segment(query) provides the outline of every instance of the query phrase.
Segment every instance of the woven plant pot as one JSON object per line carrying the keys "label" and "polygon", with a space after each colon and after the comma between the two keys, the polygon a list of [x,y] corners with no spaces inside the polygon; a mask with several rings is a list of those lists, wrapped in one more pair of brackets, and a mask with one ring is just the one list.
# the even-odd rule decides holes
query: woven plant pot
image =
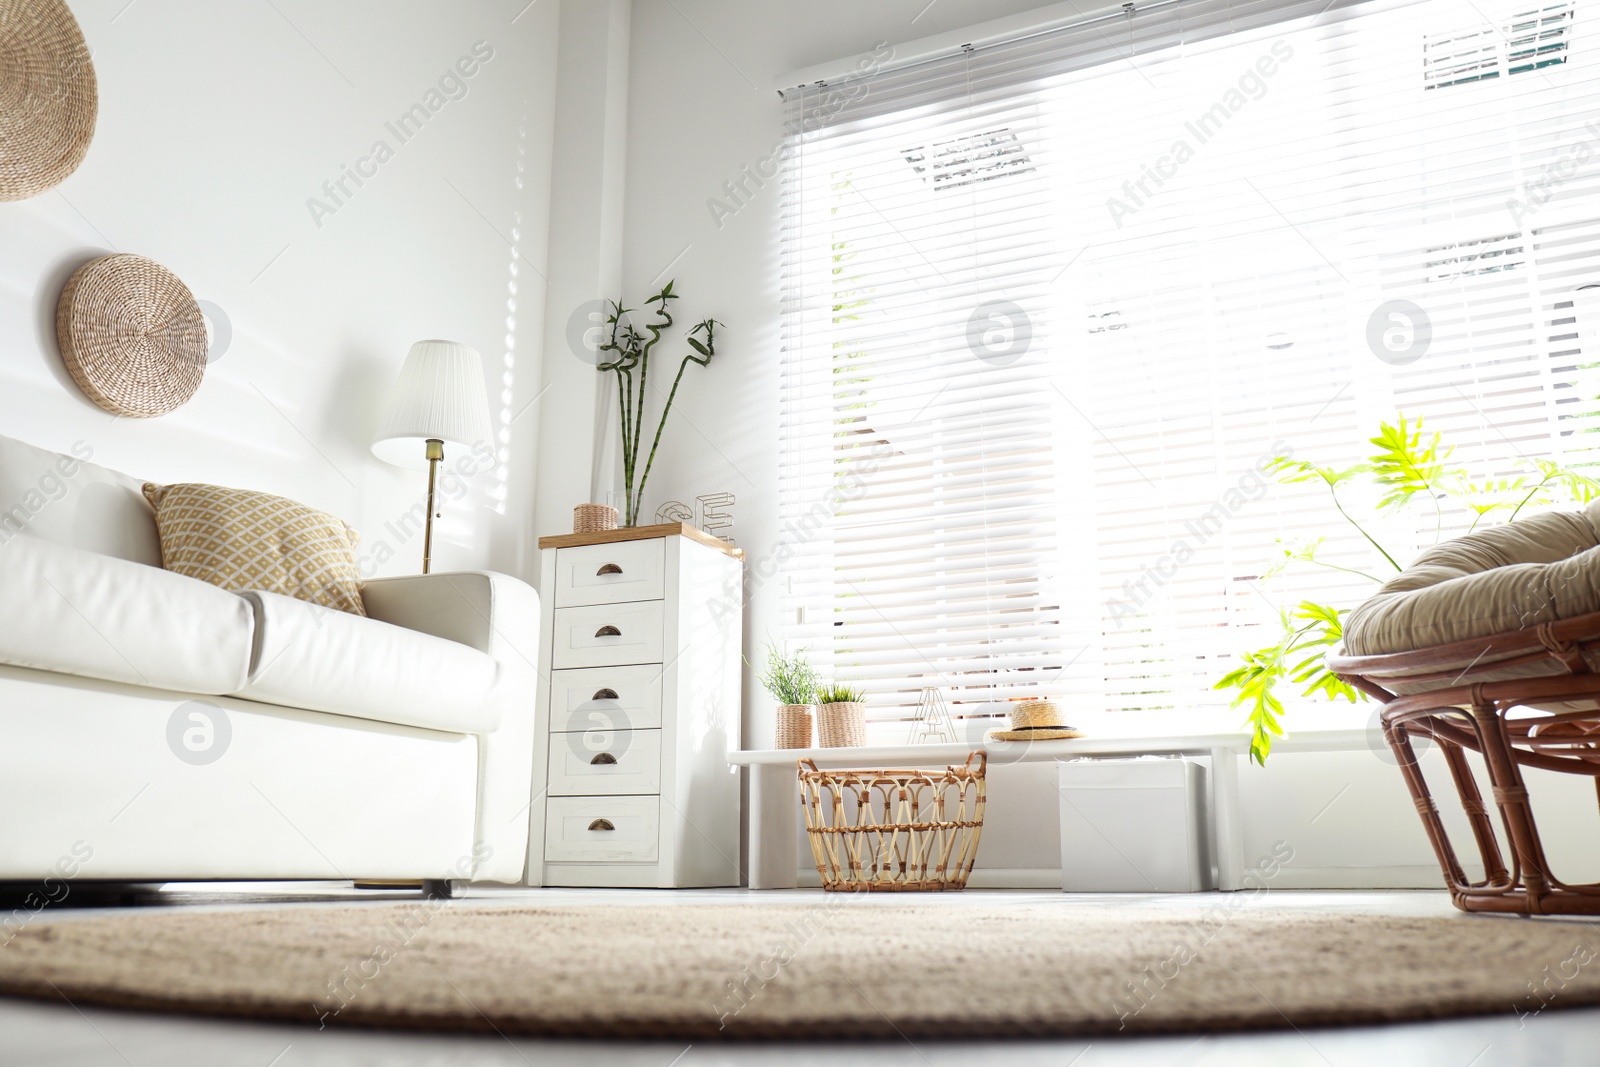
{"label": "woven plant pot", "polygon": [[775,729],[776,747],[782,749],[802,749],[811,747],[813,734],[814,705],[778,705],[776,709],[776,724]]}
{"label": "woven plant pot", "polygon": [[866,745],[865,705],[860,702],[822,704],[817,709],[817,722],[820,747],[860,747]]}
{"label": "woven plant pot", "polygon": [[578,505],[574,509],[574,532],[579,534],[603,532],[618,529],[618,514],[616,508],[609,505],[587,503]]}

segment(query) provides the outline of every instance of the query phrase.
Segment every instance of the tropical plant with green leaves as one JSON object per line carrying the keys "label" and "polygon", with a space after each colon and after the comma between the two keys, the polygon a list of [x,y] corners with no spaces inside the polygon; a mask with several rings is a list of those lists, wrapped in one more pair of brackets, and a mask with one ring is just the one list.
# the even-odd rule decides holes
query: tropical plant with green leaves
{"label": "tropical plant with green leaves", "polygon": [[804,649],[791,653],[786,653],[776,645],[768,643],[765,650],[764,662],[757,679],[782,705],[809,705],[814,703],[817,688],[820,682],[818,674],[811,665]]}
{"label": "tropical plant with green leaves", "polygon": [[[1514,521],[1526,508],[1561,503],[1586,504],[1600,496],[1600,483],[1586,474],[1545,459],[1530,459],[1527,470],[1511,476],[1474,481],[1436,431],[1426,432],[1420,417],[1411,423],[1401,414],[1395,423],[1381,422],[1378,435],[1368,440],[1375,450],[1365,462],[1338,469],[1280,455],[1265,469],[1282,485],[1311,484],[1324,486],[1333,509],[1375,552],[1372,569],[1346,566],[1318,558],[1324,539],[1282,548],[1282,555],[1262,576],[1265,581],[1295,566],[1324,567],[1358,576],[1378,585],[1402,570],[1402,563],[1373,535],[1369,522],[1352,513],[1340,492],[1361,483],[1379,495],[1374,510],[1377,516],[1393,515],[1419,506],[1432,511],[1435,544],[1443,536],[1447,513],[1457,506],[1472,516],[1468,533],[1487,520]],[[1253,760],[1263,765],[1270,753],[1273,736],[1281,736],[1285,707],[1280,696],[1285,689],[1301,687],[1300,696],[1353,702],[1366,697],[1326,669],[1324,655],[1343,640],[1343,619],[1349,610],[1302,599],[1297,604],[1278,608],[1279,634],[1272,644],[1240,654],[1240,664],[1221,678],[1214,688],[1236,690],[1233,707],[1247,709]]]}
{"label": "tropical plant with green leaves", "polygon": [[624,526],[637,526],[645,486],[660,443],[665,424],[688,364],[708,365],[715,354],[715,329],[723,324],[709,317],[691,328],[685,340],[691,351],[683,356],[655,428],[651,448],[640,467],[650,358],[663,333],[675,323],[668,304],[680,297],[673,291],[674,282],[670,280],[659,293],[645,301],[651,316],[640,331],[629,318],[634,312],[613,301],[606,322],[608,338],[596,347],[599,353],[611,353],[597,364],[598,370],[616,375],[621,430],[624,476]]}

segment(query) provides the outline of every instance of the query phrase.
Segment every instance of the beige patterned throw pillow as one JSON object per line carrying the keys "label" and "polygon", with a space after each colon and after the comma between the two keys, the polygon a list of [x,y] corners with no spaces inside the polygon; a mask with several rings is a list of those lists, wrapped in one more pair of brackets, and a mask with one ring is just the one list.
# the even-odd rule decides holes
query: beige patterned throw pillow
{"label": "beige patterned throw pillow", "polygon": [[235,592],[258,590],[276,593],[365,616],[354,550],[359,537],[355,530],[335,517],[289,499],[264,493],[202,484],[183,483],[164,486],[146,482],[142,491],[155,509],[164,569],[203,580]]}

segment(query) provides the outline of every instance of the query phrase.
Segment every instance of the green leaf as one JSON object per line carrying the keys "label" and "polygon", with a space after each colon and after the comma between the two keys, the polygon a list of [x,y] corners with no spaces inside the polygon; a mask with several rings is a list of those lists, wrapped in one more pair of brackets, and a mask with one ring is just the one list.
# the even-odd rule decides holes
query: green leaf
{"label": "green leaf", "polygon": [[1464,472],[1444,466],[1454,449],[1442,447],[1440,434],[1436,432],[1424,438],[1421,417],[1411,426],[1402,413],[1397,424],[1381,423],[1379,434],[1369,440],[1379,450],[1370,457],[1369,467],[1375,482],[1388,490],[1378,504],[1379,509],[1392,509],[1403,505],[1416,496],[1423,495],[1436,502],[1446,480],[1464,478]]}
{"label": "green leaf", "polygon": [[1263,764],[1270,753],[1272,735],[1282,735],[1282,728],[1278,721],[1284,708],[1272,690],[1285,676],[1284,657],[1298,635],[1288,613],[1280,611],[1282,637],[1278,643],[1241,654],[1243,665],[1228,674],[1214,686],[1218,689],[1235,688],[1238,692],[1231,707],[1248,709],[1246,722],[1252,727],[1251,756],[1256,762]]}
{"label": "green leaf", "polygon": [[1600,482],[1573,469],[1565,467],[1551,461],[1541,459],[1535,461],[1544,476],[1544,482],[1558,487],[1564,491],[1569,501],[1576,504],[1585,505],[1600,497]]}
{"label": "green leaf", "polygon": [[1296,562],[1317,563],[1316,554],[1327,538],[1319,537],[1312,540],[1294,545],[1285,545],[1282,540],[1277,541],[1282,554],[1280,559],[1269,565],[1263,570],[1260,577],[1263,582],[1272,579]]}
{"label": "green leaf", "polygon": [[1370,469],[1367,464],[1358,464],[1342,469],[1318,466],[1309,462],[1278,455],[1265,468],[1267,473],[1273,474],[1280,484],[1292,484],[1320,480],[1331,487],[1341,484]]}

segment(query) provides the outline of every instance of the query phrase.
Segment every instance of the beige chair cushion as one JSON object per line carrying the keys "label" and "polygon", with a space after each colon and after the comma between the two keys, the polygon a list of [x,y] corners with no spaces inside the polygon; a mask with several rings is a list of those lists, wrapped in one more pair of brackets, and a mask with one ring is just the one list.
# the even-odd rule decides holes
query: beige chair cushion
{"label": "beige chair cushion", "polygon": [[156,511],[164,568],[236,592],[262,590],[365,616],[355,555],[358,534],[341,520],[295,501],[265,493],[202,484],[146,485],[142,489]]}
{"label": "beige chair cushion", "polygon": [[1479,531],[1429,549],[1346,618],[1343,651],[1350,655],[1398,653],[1512,631],[1600,610],[1600,504],[1599,500],[1581,511],[1547,513]]}

